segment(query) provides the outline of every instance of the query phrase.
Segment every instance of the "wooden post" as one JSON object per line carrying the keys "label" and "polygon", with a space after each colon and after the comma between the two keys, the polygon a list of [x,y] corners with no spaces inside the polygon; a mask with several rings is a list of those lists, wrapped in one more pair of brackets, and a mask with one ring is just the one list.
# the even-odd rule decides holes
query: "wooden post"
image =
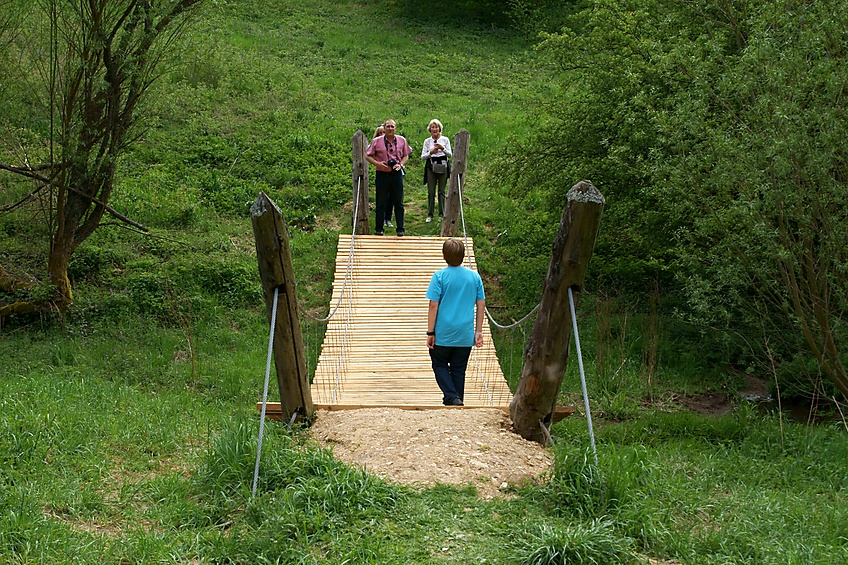
{"label": "wooden post", "polygon": [[302,419],[310,419],[314,411],[296,297],[294,272],[291,257],[288,231],[280,209],[261,191],[250,210],[256,246],[258,264],[268,316],[270,321],[275,289],[279,287],[273,343],[273,351],[283,416],[288,422],[296,411]]}
{"label": "wooden post", "polygon": [[[464,180],[464,175],[467,165],[470,137],[470,133],[463,128],[455,135],[453,146],[453,156],[451,166],[451,171],[445,203],[445,215],[441,227],[441,237],[457,236],[460,225],[460,188],[459,183]],[[465,187],[464,181],[462,187],[463,191]]]}
{"label": "wooden post", "polygon": [[361,130],[357,130],[352,139],[353,154],[352,165],[353,199],[355,234],[370,235],[369,216],[369,168],[365,153],[368,145],[367,139]]}
{"label": "wooden post", "polygon": [[572,323],[567,289],[572,288],[576,300],[583,286],[585,275],[593,251],[605,199],[590,181],[583,180],[572,187],[567,195],[567,203],[562,216],[558,234],[555,240],[539,309],[525,352],[525,358],[521,377],[510,407],[514,430],[525,438],[545,444],[546,438],[539,421],[549,422],[554,411],[558,394],[567,364],[572,332]]}

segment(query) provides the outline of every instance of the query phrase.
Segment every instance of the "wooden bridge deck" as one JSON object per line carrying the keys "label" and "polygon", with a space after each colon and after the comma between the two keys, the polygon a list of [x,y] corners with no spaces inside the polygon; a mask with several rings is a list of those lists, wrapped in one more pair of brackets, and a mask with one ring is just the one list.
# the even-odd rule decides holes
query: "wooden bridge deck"
{"label": "wooden bridge deck", "polygon": [[[441,253],[443,237],[356,236],[353,265],[347,274],[351,235],[340,235],[339,239],[331,308],[339,305],[327,328],[312,386],[312,396],[316,407],[324,409],[366,407],[441,408],[442,395],[433,376],[426,341],[428,303],[425,294],[433,272],[446,266]],[[484,346],[473,350],[466,376],[465,405],[471,407],[484,406],[506,408],[512,396],[498,362],[488,322],[484,324]]]}

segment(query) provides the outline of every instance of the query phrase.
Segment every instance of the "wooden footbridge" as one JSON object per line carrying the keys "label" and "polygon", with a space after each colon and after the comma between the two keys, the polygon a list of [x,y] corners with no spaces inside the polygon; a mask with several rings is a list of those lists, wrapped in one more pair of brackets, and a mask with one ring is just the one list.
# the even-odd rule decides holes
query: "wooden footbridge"
{"label": "wooden footbridge", "polygon": [[[410,408],[429,408],[441,406],[442,394],[435,381],[426,344],[428,301],[425,296],[432,273],[446,266],[441,251],[445,237],[356,236],[352,244],[350,235],[340,235],[331,304],[339,307],[329,320],[311,390],[316,407],[325,409],[382,406]],[[465,405],[472,407],[484,406],[505,408],[512,396],[499,364],[487,322],[483,328],[484,346],[473,349],[466,376]],[[465,264],[474,268],[473,247],[469,238]]]}
{"label": "wooden footbridge", "polygon": [[[263,399],[267,398],[267,380],[273,351],[282,403],[259,403],[267,417],[309,418],[314,408],[333,409],[375,407],[394,407],[412,409],[442,408],[442,394],[435,381],[426,344],[428,304],[426,293],[433,272],[446,266],[441,251],[445,238],[465,233],[461,187],[467,156],[468,132],[462,129],[457,136],[441,237],[369,236],[368,164],[365,158],[365,138],[360,130],[354,137],[353,166],[353,235],[339,235],[334,283],[329,316],[319,321],[327,323],[313,376],[306,363],[287,229],[278,207],[261,192],[251,209],[260,275],[272,328]],[[501,370],[488,324],[483,325],[483,348],[473,348],[466,374],[464,402],[466,407],[495,407],[506,410],[509,405],[514,429],[524,437],[544,442],[547,431],[543,423],[572,410],[555,406],[567,359],[574,318],[574,295],[580,292],[597,233],[604,199],[590,181],[581,181],[571,188],[556,237],[542,299],[527,344],[521,376],[513,397]],[[472,240],[464,236],[467,267],[476,269]],[[587,415],[588,397],[581,364],[580,370]]]}

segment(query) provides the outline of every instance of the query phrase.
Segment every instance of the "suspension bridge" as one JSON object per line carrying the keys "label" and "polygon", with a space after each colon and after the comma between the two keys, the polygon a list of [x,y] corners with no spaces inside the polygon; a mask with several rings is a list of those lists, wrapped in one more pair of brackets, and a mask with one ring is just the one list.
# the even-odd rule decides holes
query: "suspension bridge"
{"label": "suspension bridge", "polygon": [[[332,303],[335,307],[328,318],[312,384],[312,396],[316,407],[327,409],[374,407],[428,408],[441,406],[442,394],[435,381],[426,344],[428,302],[425,295],[432,273],[446,266],[441,251],[445,237],[397,237],[358,235],[339,235]],[[484,323],[484,346],[473,349],[466,376],[465,406],[506,408],[512,396],[498,361],[489,325]],[[472,240],[466,240],[466,266],[475,269]]]}
{"label": "suspension bridge", "polygon": [[[378,407],[421,409],[441,407],[442,394],[433,375],[426,342],[428,305],[426,292],[433,273],[446,266],[441,251],[445,237],[408,237],[372,236],[368,234],[368,168],[365,158],[364,136],[360,130],[354,137],[353,233],[339,235],[330,311],[325,318],[317,318],[297,305],[293,268],[285,225],[278,207],[261,192],[251,208],[259,268],[271,323],[263,401],[256,406],[271,418],[309,416],[314,408],[332,409]],[[573,328],[587,417],[589,406],[576,323],[573,294],[580,291],[597,232],[605,198],[586,179],[570,188],[555,242],[541,303],[522,319],[507,326],[498,325],[487,309],[487,319],[499,330],[519,330],[499,333],[500,361],[489,325],[483,325],[483,348],[473,348],[466,373],[464,406],[510,409],[516,431],[527,439],[543,440],[544,423],[572,410],[555,406],[568,358],[568,344]],[[469,133],[459,132],[441,236],[453,235],[462,227],[467,267],[476,270],[472,240],[467,235],[462,207],[462,177]],[[272,356],[275,360],[282,403],[267,403],[268,384]],[[515,352],[519,343],[520,379],[513,397],[500,363],[508,360],[507,374],[515,378]],[[529,341],[523,322],[536,315]],[[300,313],[312,331],[301,333]],[[274,347],[275,334],[282,339],[281,347]]]}

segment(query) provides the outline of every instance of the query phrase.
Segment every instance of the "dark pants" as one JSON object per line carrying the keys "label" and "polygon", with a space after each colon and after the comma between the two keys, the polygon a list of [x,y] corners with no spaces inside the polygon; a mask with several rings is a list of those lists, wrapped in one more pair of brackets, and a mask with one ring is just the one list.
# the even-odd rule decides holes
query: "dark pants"
{"label": "dark pants", "polygon": [[440,174],[435,174],[432,169],[428,167],[427,172],[428,198],[428,217],[433,217],[435,204],[436,190],[438,183],[438,213],[440,217],[444,217],[445,199],[445,189],[448,176],[447,172]]}
{"label": "dark pants", "polygon": [[384,218],[386,222],[390,222],[392,217],[392,211],[393,205],[392,207],[391,193],[387,194],[385,209],[385,214]]}
{"label": "dark pants", "polygon": [[377,232],[383,232],[386,216],[387,200],[390,198],[395,214],[396,229],[398,234],[404,234],[404,209],[403,205],[404,195],[404,187],[403,174],[400,172],[385,172],[377,171],[375,182],[376,200],[375,223]]}
{"label": "dark pants", "polygon": [[437,383],[443,393],[443,403],[447,405],[452,400],[456,398],[464,401],[464,389],[466,368],[472,347],[453,347],[436,345],[433,349],[429,350],[433,369]]}

